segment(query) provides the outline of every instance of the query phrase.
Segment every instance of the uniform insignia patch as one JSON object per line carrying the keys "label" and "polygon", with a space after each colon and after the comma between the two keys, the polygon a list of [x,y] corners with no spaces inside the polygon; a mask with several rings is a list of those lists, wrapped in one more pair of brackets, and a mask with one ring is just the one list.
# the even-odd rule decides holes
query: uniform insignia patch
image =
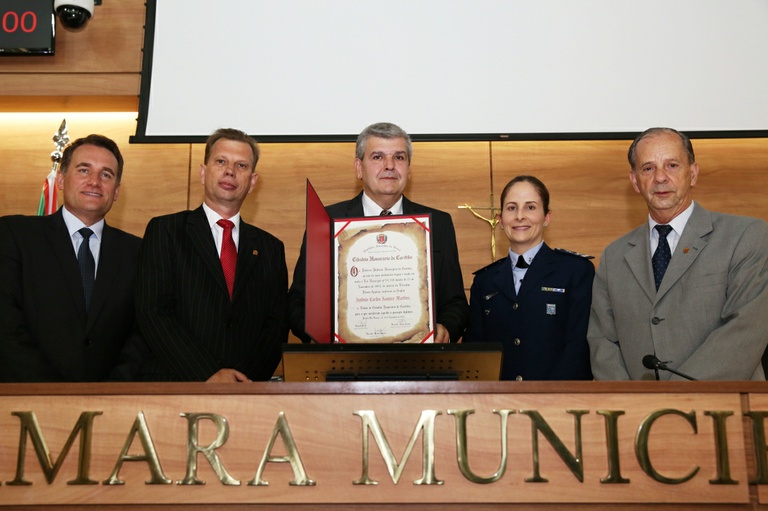
{"label": "uniform insignia patch", "polygon": [[580,253],[562,248],[555,248],[554,250],[558,252],[564,253],[584,258],[589,259],[594,259],[594,256],[589,255]]}

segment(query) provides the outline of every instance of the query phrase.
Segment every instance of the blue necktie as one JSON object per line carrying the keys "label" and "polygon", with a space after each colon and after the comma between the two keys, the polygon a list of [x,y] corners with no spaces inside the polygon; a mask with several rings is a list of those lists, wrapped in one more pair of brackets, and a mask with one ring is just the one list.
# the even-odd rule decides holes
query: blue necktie
{"label": "blue necktie", "polygon": [[85,300],[85,306],[87,312],[89,308],[95,279],[95,263],[94,258],[89,246],[89,238],[94,232],[90,229],[86,227],[77,231],[82,235],[83,239],[78,251],[78,259],[83,287]]}
{"label": "blue necktie", "polygon": [[671,259],[672,254],[667,239],[668,234],[672,231],[672,227],[668,225],[656,225],[655,228],[659,234],[659,241],[658,246],[652,258],[652,264],[656,289],[658,289]]}

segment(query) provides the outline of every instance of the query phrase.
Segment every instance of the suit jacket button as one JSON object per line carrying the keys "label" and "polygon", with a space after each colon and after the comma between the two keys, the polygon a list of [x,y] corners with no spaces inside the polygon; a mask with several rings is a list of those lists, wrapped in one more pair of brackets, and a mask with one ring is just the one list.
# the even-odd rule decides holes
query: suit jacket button
{"label": "suit jacket button", "polygon": [[653,317],[651,321],[653,325],[657,325],[659,324],[661,320],[657,317]]}
{"label": "suit jacket button", "polygon": [[513,310],[517,310],[519,306],[519,305],[516,301],[514,304],[513,302],[512,308]]}
{"label": "suit jacket button", "polygon": [[514,340],[514,344],[515,346],[519,346],[521,344],[521,340],[519,338],[515,338]]}
{"label": "suit jacket button", "polygon": [[520,375],[519,375],[515,377],[516,381],[522,381],[523,379],[524,378]]}

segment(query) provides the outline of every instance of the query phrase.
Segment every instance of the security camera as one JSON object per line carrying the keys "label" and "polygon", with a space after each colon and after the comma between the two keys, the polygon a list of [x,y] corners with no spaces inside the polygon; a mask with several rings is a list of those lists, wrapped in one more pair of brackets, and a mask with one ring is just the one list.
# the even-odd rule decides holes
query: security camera
{"label": "security camera", "polygon": [[82,28],[94,14],[94,0],[54,0],[54,8],[62,23],[66,28],[77,29]]}

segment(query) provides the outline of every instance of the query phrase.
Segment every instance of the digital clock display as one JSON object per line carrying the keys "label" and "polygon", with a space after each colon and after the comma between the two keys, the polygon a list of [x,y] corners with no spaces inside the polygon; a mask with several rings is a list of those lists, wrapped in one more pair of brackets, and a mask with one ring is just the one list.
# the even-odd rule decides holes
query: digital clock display
{"label": "digital clock display", "polygon": [[15,55],[19,56],[32,55],[53,55],[55,47],[55,19],[53,5],[53,0],[0,0],[0,55]]}

